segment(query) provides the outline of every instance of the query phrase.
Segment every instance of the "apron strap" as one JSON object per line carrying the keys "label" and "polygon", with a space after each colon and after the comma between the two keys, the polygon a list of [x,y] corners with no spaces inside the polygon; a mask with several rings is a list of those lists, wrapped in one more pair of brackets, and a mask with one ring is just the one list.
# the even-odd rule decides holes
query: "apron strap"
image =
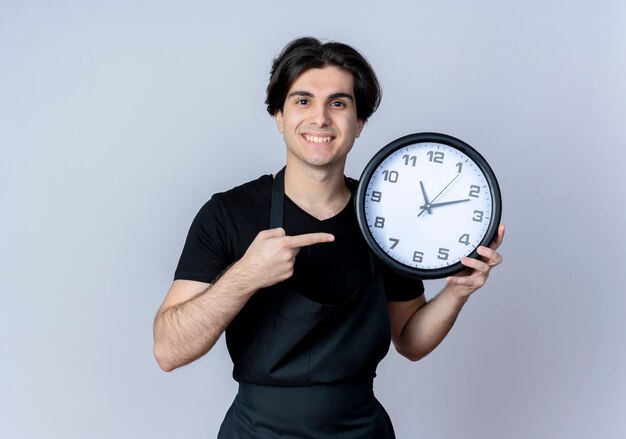
{"label": "apron strap", "polygon": [[285,167],[283,167],[276,175],[273,182],[270,213],[270,229],[281,227],[283,227],[284,221],[284,175]]}

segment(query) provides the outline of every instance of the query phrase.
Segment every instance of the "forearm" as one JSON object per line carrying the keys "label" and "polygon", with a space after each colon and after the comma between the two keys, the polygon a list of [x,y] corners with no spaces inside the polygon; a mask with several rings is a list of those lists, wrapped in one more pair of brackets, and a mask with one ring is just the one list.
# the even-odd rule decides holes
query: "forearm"
{"label": "forearm", "polygon": [[416,361],[425,356],[438,346],[448,333],[454,324],[460,311],[471,295],[485,284],[491,269],[502,262],[502,257],[496,250],[504,240],[505,226],[500,224],[496,238],[490,247],[479,246],[476,253],[481,257],[477,259],[465,257],[460,261],[468,269],[456,275],[448,278],[445,288],[433,299],[426,303],[414,302],[403,307],[393,306],[390,309],[394,318],[392,320],[393,338],[396,349],[407,358]]}
{"label": "forearm", "polygon": [[157,314],[154,324],[154,354],[159,364],[164,370],[169,371],[194,360],[205,354],[210,349],[248,300],[257,290],[274,285],[291,277],[296,255],[301,247],[334,240],[334,236],[326,233],[313,233],[294,236],[287,236],[282,228],[260,231],[241,259],[236,262],[213,284],[203,291],[197,292],[188,289],[182,292],[171,289],[161,309]]}
{"label": "forearm", "polygon": [[447,285],[437,296],[418,309],[408,321],[395,344],[397,350],[406,357],[414,361],[419,360],[434,350],[446,336],[454,324],[467,298],[454,294],[451,287]]}
{"label": "forearm", "polygon": [[189,363],[207,353],[213,346],[230,323],[256,290],[239,272],[239,268],[236,263],[214,283],[188,300],[159,311],[154,321],[154,355],[161,368],[168,371]]}

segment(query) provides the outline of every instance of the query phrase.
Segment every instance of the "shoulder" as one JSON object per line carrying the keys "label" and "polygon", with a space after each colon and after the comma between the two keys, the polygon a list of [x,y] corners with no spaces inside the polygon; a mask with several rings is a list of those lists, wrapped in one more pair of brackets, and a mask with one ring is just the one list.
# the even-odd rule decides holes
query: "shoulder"
{"label": "shoulder", "polygon": [[265,175],[226,191],[214,194],[200,209],[191,224],[175,274],[175,279],[193,280],[210,283],[234,261],[241,257],[258,232],[269,225],[269,217],[271,188],[273,179],[271,175]]}
{"label": "shoulder", "polygon": [[215,193],[201,208],[195,218],[193,227],[200,230],[205,234],[214,236],[234,251],[242,246],[247,247],[246,243],[250,243],[258,231],[269,228],[269,215],[271,200],[271,191],[273,179],[272,175],[268,174],[223,192]]}
{"label": "shoulder", "polygon": [[242,184],[226,191],[216,193],[200,208],[199,216],[210,215],[219,215],[236,216],[241,213],[261,208],[266,204],[269,210],[269,207],[273,177],[269,173],[254,180]]}
{"label": "shoulder", "polygon": [[272,175],[266,174],[254,180],[246,182],[227,191],[215,193],[209,202],[215,199],[218,203],[235,204],[242,202],[242,201],[255,200],[271,195],[271,190],[273,179]]}

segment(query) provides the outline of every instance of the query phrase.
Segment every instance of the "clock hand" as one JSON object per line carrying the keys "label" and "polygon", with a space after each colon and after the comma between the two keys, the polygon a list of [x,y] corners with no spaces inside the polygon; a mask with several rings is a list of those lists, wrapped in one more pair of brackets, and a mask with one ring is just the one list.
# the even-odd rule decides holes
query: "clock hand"
{"label": "clock hand", "polygon": [[447,205],[460,203],[470,201],[469,197],[468,199],[464,199],[451,201],[436,203],[425,204],[424,206],[420,206],[420,209],[430,210],[430,208],[432,208]]}
{"label": "clock hand", "polygon": [[424,186],[422,181],[420,181],[420,185],[424,200],[424,206],[422,206],[419,208],[426,209],[429,214],[431,214],[432,213],[430,209],[430,203],[428,200]]}
{"label": "clock hand", "polygon": [[[459,176],[461,174],[457,174],[437,195],[433,200],[432,200],[430,205],[432,205],[432,202],[434,202]],[[425,210],[427,210],[426,208],[422,208],[422,209],[418,215],[418,217],[422,215]]]}

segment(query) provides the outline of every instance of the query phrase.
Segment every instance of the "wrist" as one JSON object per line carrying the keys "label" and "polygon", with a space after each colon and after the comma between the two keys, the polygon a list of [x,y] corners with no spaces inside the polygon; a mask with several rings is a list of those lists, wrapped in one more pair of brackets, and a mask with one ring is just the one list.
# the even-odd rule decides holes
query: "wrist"
{"label": "wrist", "polygon": [[250,275],[250,271],[246,269],[245,264],[238,260],[231,265],[218,279],[216,282],[231,289],[233,293],[243,297],[249,298],[251,296],[260,288],[254,278]]}
{"label": "wrist", "polygon": [[447,283],[441,293],[448,301],[455,302],[458,307],[462,307],[468,300],[471,294],[466,289],[459,285]]}

